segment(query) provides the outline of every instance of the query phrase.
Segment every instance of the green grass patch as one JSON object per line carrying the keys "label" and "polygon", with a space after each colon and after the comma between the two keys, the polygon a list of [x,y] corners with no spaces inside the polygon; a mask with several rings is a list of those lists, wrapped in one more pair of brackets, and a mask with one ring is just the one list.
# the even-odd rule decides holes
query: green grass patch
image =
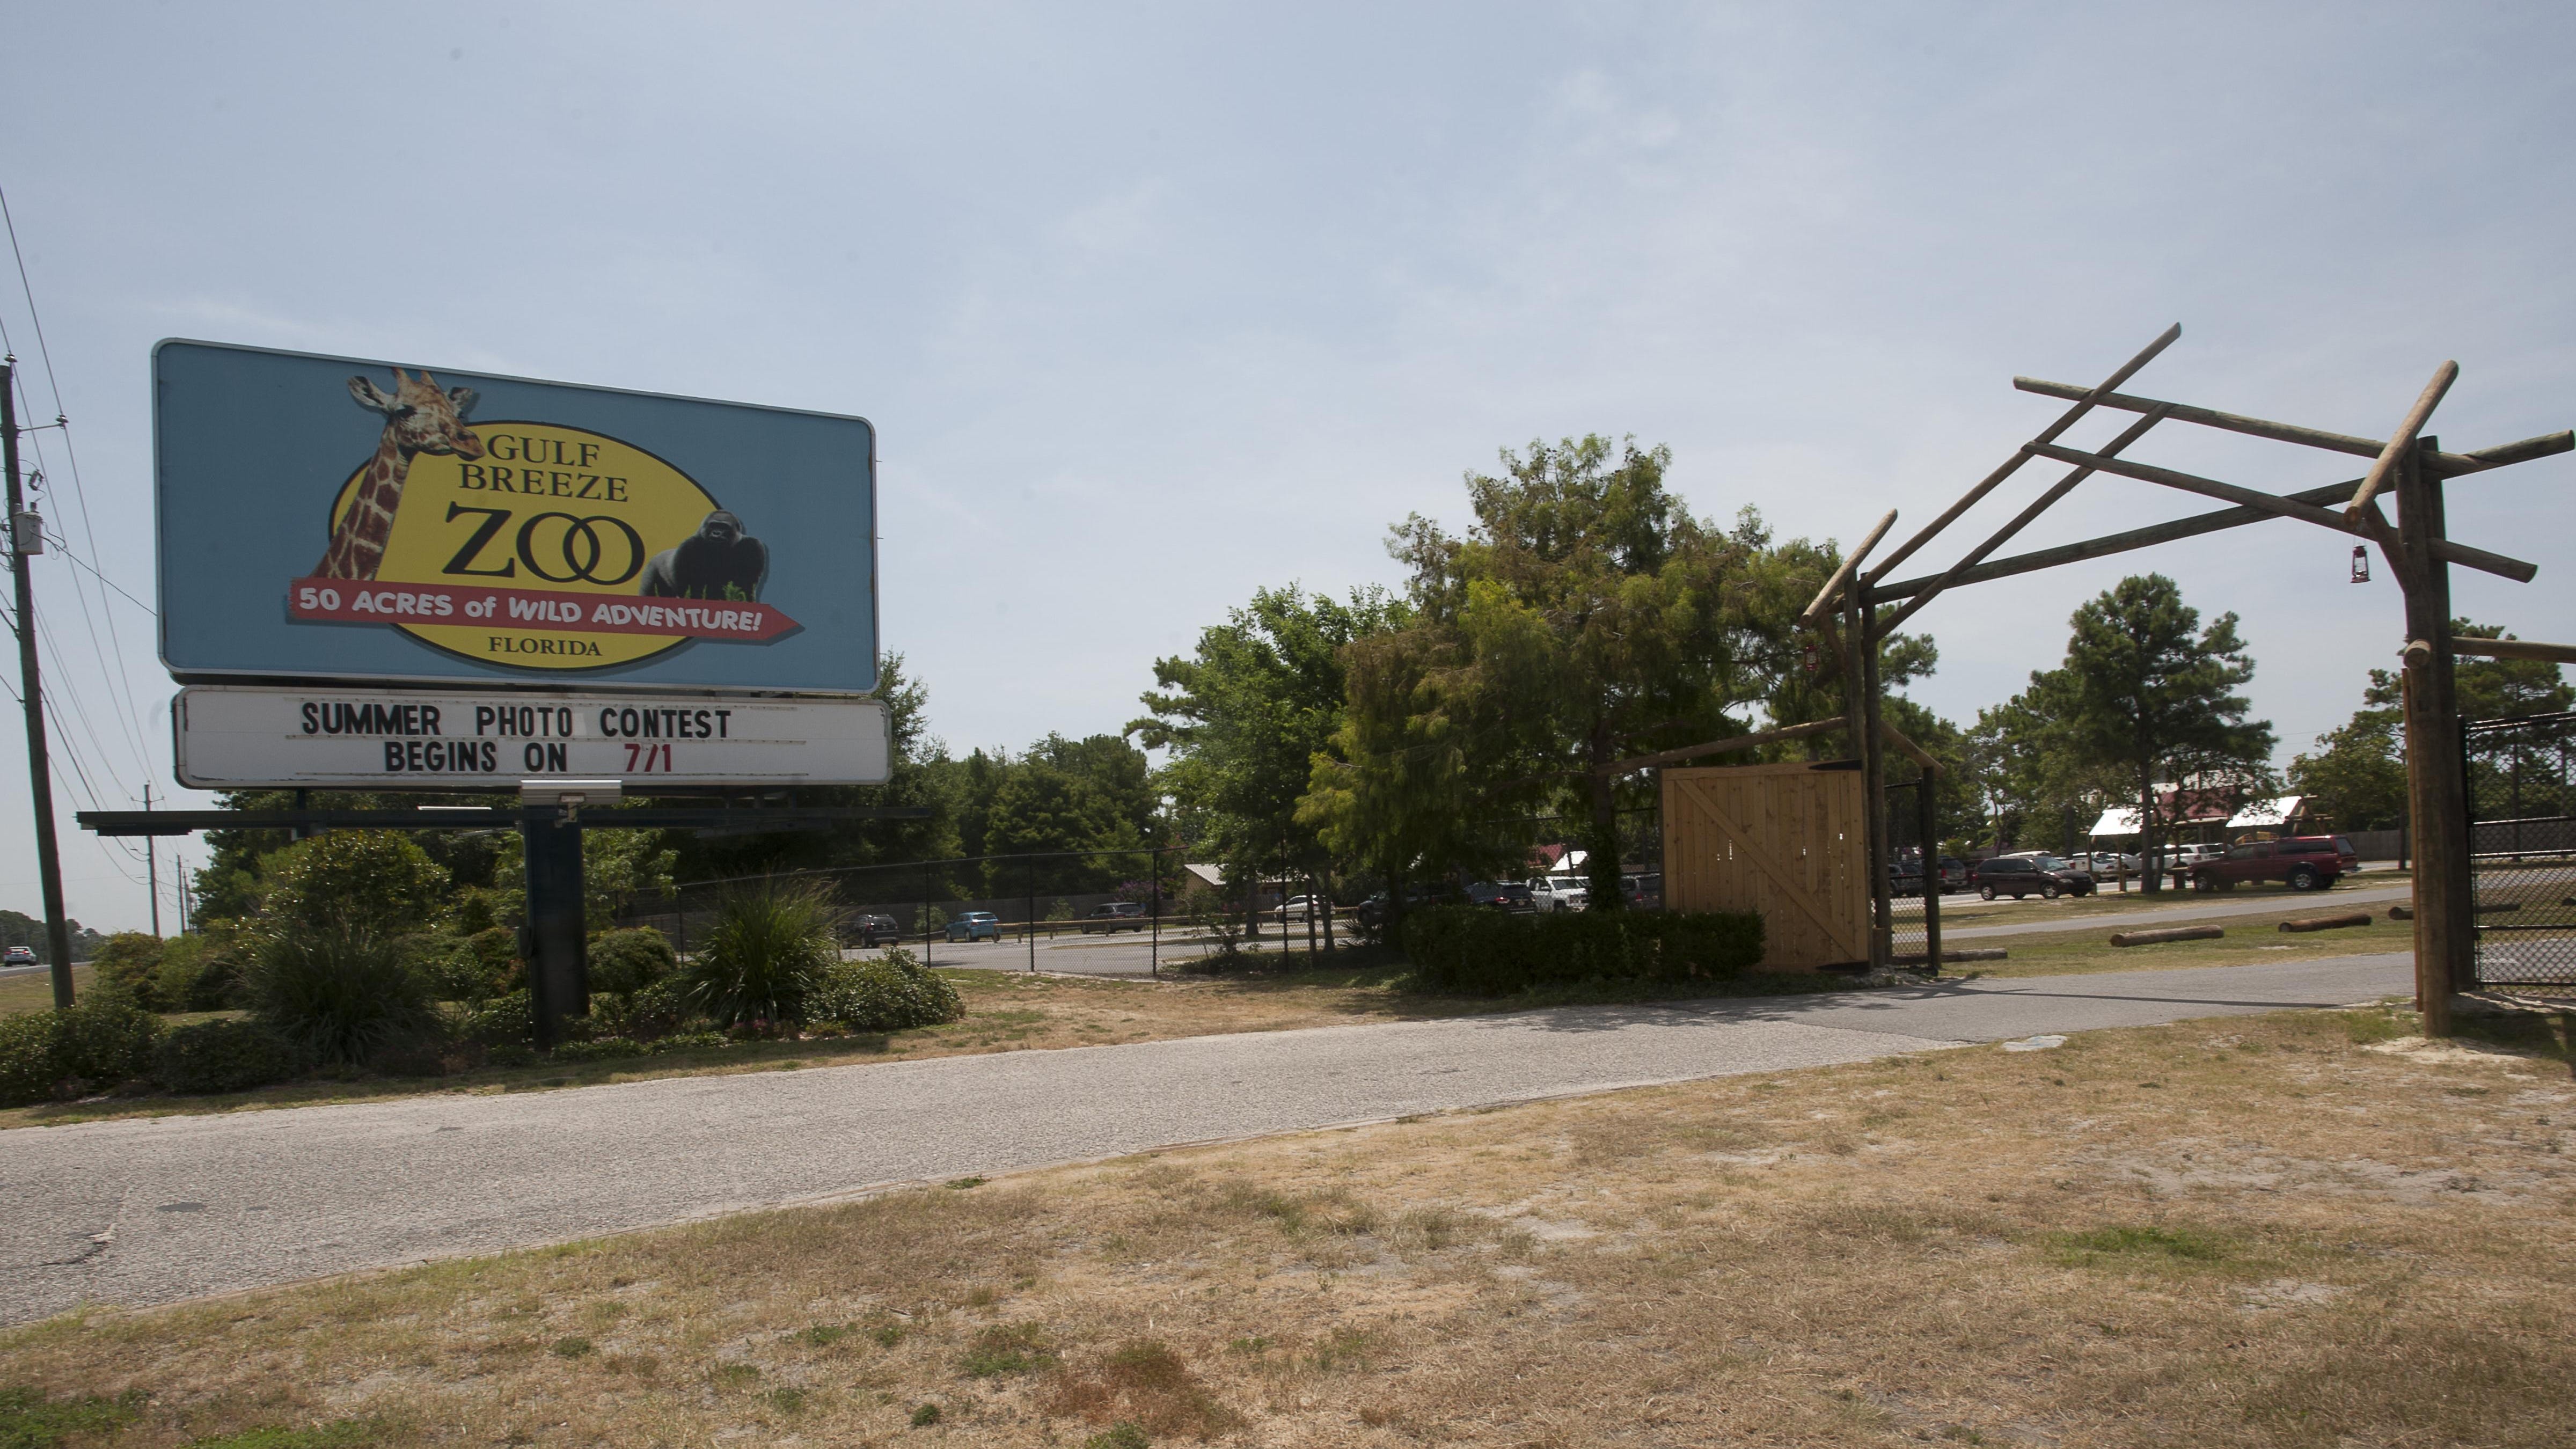
{"label": "green grass patch", "polygon": [[2150,1225],[2116,1225],[2088,1231],[2053,1235],[2050,1241],[2053,1256],[2061,1262],[2077,1266],[2095,1266],[2114,1260],[2213,1263],[2229,1257],[2227,1246],[2217,1236],[2196,1229]]}
{"label": "green grass patch", "polygon": [[105,1437],[116,1433],[139,1416],[144,1395],[136,1391],[111,1399],[93,1395],[53,1400],[31,1387],[0,1389],[0,1449],[48,1449],[74,1435]]}
{"label": "green grass patch", "polygon": [[1038,1325],[1023,1323],[990,1326],[978,1332],[959,1362],[960,1372],[971,1378],[989,1378],[1026,1372],[1051,1364],[1055,1357]]}

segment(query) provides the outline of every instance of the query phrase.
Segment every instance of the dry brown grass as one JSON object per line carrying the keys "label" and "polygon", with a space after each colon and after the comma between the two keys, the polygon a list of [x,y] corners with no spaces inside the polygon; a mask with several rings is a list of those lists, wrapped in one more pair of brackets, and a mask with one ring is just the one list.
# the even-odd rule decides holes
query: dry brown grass
{"label": "dry brown grass", "polygon": [[450,1444],[962,1443],[1024,1445],[1193,1441],[1295,1445],[1873,1444],[1918,1441],[2130,1445],[2563,1445],[2576,1362],[2576,1104],[2563,1023],[2542,1056],[2405,1050],[2397,1015],[2288,1014],[2078,1036],[2055,1052],[1971,1049],[1772,1077],[1705,1082],[1195,1150],[125,1314],[63,1319],[0,1337],[0,1384],[150,1400],[117,1444],[148,1449],[261,1424],[365,1423],[381,1443]]}

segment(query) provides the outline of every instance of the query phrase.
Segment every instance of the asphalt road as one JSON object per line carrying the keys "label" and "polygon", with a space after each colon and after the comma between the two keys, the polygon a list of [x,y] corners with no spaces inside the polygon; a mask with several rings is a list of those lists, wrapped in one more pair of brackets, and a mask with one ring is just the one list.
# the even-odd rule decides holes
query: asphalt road
{"label": "asphalt road", "polygon": [[2410,959],[2403,953],[2239,967],[1972,982],[1809,997],[1578,1009],[649,1082],[506,1096],[441,1095],[334,1106],[0,1131],[0,1322],[26,1322],[89,1302],[138,1306],[376,1266],[539,1244],[914,1181],[937,1181],[1204,1141],[1724,1074],[1771,1072],[2022,1036],[2364,1000],[2408,987]]}

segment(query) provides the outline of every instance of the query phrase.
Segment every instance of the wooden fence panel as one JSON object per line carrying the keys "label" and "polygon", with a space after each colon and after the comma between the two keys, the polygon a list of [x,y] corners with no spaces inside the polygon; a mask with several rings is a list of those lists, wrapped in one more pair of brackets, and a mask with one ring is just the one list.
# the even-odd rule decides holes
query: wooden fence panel
{"label": "wooden fence panel", "polygon": [[1863,775],[1845,762],[1664,769],[1662,773],[1663,897],[1667,910],[1755,910],[1766,920],[1766,968],[1794,970],[1868,960],[1869,902],[1863,833],[1867,807]]}

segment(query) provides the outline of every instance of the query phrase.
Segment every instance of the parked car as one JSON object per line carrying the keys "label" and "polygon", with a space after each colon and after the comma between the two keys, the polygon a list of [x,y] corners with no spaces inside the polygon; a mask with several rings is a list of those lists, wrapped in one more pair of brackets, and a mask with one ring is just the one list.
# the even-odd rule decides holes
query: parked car
{"label": "parked car", "polygon": [[[1923,888],[1921,856],[1913,855],[1899,858],[1891,863],[1891,893],[1900,896],[1920,895]],[[1969,866],[1957,857],[1943,856],[1939,860],[1939,889],[1945,895],[1968,887],[1969,881]]]}
{"label": "parked car", "polygon": [[2136,855],[2113,851],[2097,851],[2085,856],[2075,857],[2078,864],[2097,877],[2113,876],[2124,873],[2133,876],[2140,874],[2140,859]]}
{"label": "parked car", "polygon": [[1085,918],[1079,930],[1083,933],[1112,933],[1119,930],[1145,931],[1149,924],[1144,904],[1136,902],[1114,901],[1096,906]]}
{"label": "parked car", "polygon": [[902,934],[895,918],[882,914],[861,914],[850,919],[845,929],[846,936],[862,949],[899,942]]}
{"label": "parked car", "polygon": [[1663,877],[1660,872],[1631,873],[1621,876],[1621,887],[1627,906],[1636,909],[1661,909]]}
{"label": "parked car", "polygon": [[970,942],[981,939],[999,942],[1001,935],[999,918],[993,912],[973,911],[963,913],[949,920],[944,927],[946,939],[951,942]]}
{"label": "parked car", "polygon": [[[1356,908],[1355,915],[1363,930],[1374,933],[1385,923],[1389,908],[1389,896],[1382,891],[1365,900]],[[1405,889],[1404,902],[1407,909],[1411,910],[1431,900],[1433,894],[1419,886]]]}
{"label": "parked car", "polygon": [[2019,854],[1992,858],[1977,865],[1971,875],[1981,898],[1992,901],[1999,895],[2009,895],[2018,900],[2034,893],[2050,900],[2062,894],[2089,895],[2094,892],[2094,881],[2062,857],[2044,854]]}
{"label": "parked car", "polygon": [[1288,898],[1278,907],[1264,913],[1266,917],[1302,921],[1311,916],[1319,920],[1334,909],[1329,899],[1321,896],[1300,895]]}
{"label": "parked car", "polygon": [[41,964],[35,952],[28,946],[21,945],[7,947],[5,952],[0,952],[0,966],[16,966]]}
{"label": "parked car", "polygon": [[2227,889],[2241,881],[2281,880],[2298,892],[2330,888],[2342,876],[2358,870],[2358,856],[2348,841],[2332,835],[2243,843],[2230,848],[2222,858],[2200,861],[2189,868],[2189,884],[2196,890],[2211,891]]}
{"label": "parked car", "polygon": [[1515,882],[1475,882],[1467,888],[1467,897],[1471,904],[1499,909],[1512,913],[1536,913],[1538,908],[1528,886]]}
{"label": "parked car", "polygon": [[1536,908],[1542,912],[1582,910],[1588,906],[1588,882],[1579,876],[1552,875],[1530,879],[1527,886]]}
{"label": "parked car", "polygon": [[2152,858],[2163,871],[2180,873],[2201,862],[2219,859],[2225,856],[2227,847],[2214,843],[2192,843],[2165,847]]}

